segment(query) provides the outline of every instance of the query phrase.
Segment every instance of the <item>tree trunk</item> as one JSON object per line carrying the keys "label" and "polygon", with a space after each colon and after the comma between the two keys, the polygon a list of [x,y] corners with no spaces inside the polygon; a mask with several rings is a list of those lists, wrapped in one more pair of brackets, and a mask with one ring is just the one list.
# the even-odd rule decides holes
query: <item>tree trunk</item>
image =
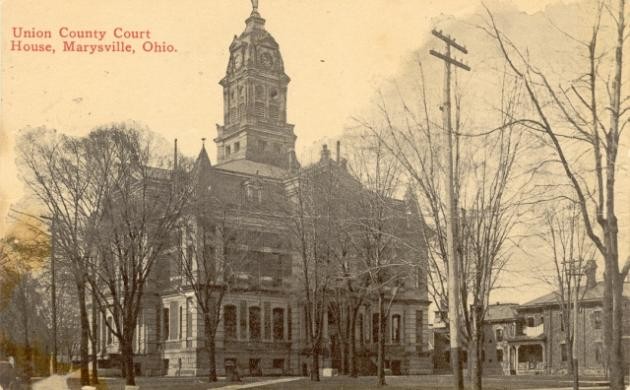
{"label": "tree trunk", "polygon": [[29,320],[28,316],[29,310],[27,309],[28,305],[28,301],[26,295],[26,279],[24,277],[20,284],[20,290],[22,298],[22,303],[24,306],[22,313],[24,336],[24,368],[25,366],[24,375],[26,380],[29,384],[33,373],[32,354],[32,350],[30,342],[29,332]]}
{"label": "tree trunk", "polygon": [[341,357],[340,355],[341,365],[341,372],[343,375],[347,375],[348,371],[347,362],[347,354],[346,343],[342,340],[341,339],[339,345]]}
{"label": "tree trunk", "polygon": [[623,326],[622,321],[623,299],[622,295],[623,291],[623,279],[622,281],[618,272],[614,276],[613,286],[612,317],[611,351],[609,369],[610,387],[614,390],[624,390],[624,361],[622,340]]}
{"label": "tree trunk", "polygon": [[135,371],[133,359],[133,336],[126,335],[121,339],[122,347],[122,352],[123,366],[125,367],[125,371],[126,385],[135,386]]}
{"label": "tree trunk", "polygon": [[97,368],[98,360],[97,350],[98,342],[98,328],[97,324],[98,318],[98,314],[96,306],[96,299],[94,293],[92,295],[92,335],[91,339],[92,353],[92,384],[98,384],[98,372]]}
{"label": "tree trunk", "polygon": [[89,385],[90,383],[88,361],[89,361],[88,350],[89,328],[89,322],[86,304],[86,296],[85,281],[81,280],[77,282],[77,287],[80,315],[80,375],[80,381],[81,385]]}
{"label": "tree trunk", "polygon": [[571,332],[574,332],[573,327],[573,326],[569,327],[570,326],[565,326],[565,347],[567,351],[568,369],[568,375],[572,377],[574,373],[573,348],[569,347],[572,346],[572,341]]}
{"label": "tree trunk", "polygon": [[215,331],[216,325],[212,326],[211,318],[209,313],[204,315],[204,332],[206,339],[206,349],[208,353],[208,362],[209,366],[208,377],[209,382],[215,382],[219,379],[217,377],[216,366],[216,342],[215,337],[216,333]]}
{"label": "tree trunk", "polygon": [[319,372],[319,347],[318,345],[314,345],[312,349],[312,361],[311,376],[311,381],[320,381]]}
{"label": "tree trunk", "polygon": [[214,337],[206,335],[207,339],[208,361],[209,367],[208,378],[209,382],[217,382],[216,359],[216,343]]}
{"label": "tree trunk", "polygon": [[378,365],[377,374],[377,385],[382,386],[386,385],[385,379],[384,364],[384,350],[385,342],[384,338],[385,334],[384,329],[385,322],[384,315],[384,294],[381,292],[379,292],[379,298],[378,302],[379,306],[379,327],[378,331],[379,337],[377,350],[377,361]]}
{"label": "tree trunk", "polygon": [[350,324],[350,331],[349,350],[350,377],[357,377],[358,375],[357,371],[356,352],[356,315],[357,314],[353,313]]}
{"label": "tree trunk", "polygon": [[483,338],[482,309],[476,306],[473,313],[473,331],[471,343],[470,364],[470,377],[472,384],[474,390],[482,390],[483,363],[483,358],[482,353],[484,345],[483,344]]}

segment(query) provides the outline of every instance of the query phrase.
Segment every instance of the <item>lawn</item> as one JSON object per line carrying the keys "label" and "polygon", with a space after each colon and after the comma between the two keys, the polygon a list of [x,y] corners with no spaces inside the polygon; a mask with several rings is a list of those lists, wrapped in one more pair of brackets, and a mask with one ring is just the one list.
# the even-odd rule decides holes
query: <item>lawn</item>
{"label": "lawn", "polygon": [[[236,384],[244,384],[259,381],[267,379],[266,378],[254,377],[246,377],[240,382],[230,382],[225,380],[221,380],[210,384],[206,378],[198,377],[137,377],[136,384],[142,389],[176,389],[205,390],[211,388],[216,388]],[[96,386],[98,390],[124,390],[125,386],[124,378],[100,378],[100,383]],[[67,382],[68,386],[71,390],[81,390],[80,378],[69,378]]]}
{"label": "lawn", "polygon": [[[483,390],[507,390],[545,388],[570,387],[572,382],[566,377],[536,376],[527,376],[511,377],[499,376],[484,378]],[[264,386],[265,390],[277,389],[288,390],[317,389],[339,389],[348,390],[379,389],[376,385],[376,377],[368,377],[352,378],[341,376],[332,378],[323,378],[319,383],[310,381],[305,379],[276,385]],[[385,390],[434,389],[452,389],[452,377],[448,375],[423,375],[421,376],[392,376],[386,378],[387,385]],[[587,384],[592,386],[604,383],[597,378],[590,378]],[[586,388],[587,382],[584,382],[579,388]]]}
{"label": "lawn", "polygon": [[[377,389],[375,377],[367,377],[351,378],[343,375],[331,378],[321,378],[321,382],[312,382],[304,377],[293,381],[276,384],[265,385],[260,389],[269,390],[301,390],[305,389],[324,390],[352,390]],[[143,389],[179,389],[202,390],[221,387],[236,384],[244,384],[277,379],[270,377],[247,377],[238,383],[221,380],[211,384],[204,378],[198,377],[138,377],[136,383]],[[547,376],[497,376],[484,378],[484,390],[508,390],[546,388],[571,387],[571,381],[569,377]],[[452,377],[448,375],[422,375],[420,376],[390,376],[386,378],[387,385],[385,390],[413,390],[452,389]],[[124,381],[120,378],[103,378],[97,389],[102,390],[124,390]],[[579,388],[588,388],[587,386],[602,386],[605,382],[600,378],[586,378]],[[79,378],[72,378],[67,381],[71,390],[80,390]]]}

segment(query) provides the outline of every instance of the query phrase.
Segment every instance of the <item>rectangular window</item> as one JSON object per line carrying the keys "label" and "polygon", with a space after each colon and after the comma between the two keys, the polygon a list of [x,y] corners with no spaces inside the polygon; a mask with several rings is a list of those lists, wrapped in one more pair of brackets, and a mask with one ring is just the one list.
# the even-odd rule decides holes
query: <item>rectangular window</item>
{"label": "rectangular window", "polygon": [[179,320],[178,316],[179,312],[179,306],[177,302],[170,302],[169,315],[170,315],[169,328],[168,340],[174,340],[178,339],[180,334],[178,328],[179,324]]}
{"label": "rectangular window", "polygon": [[261,311],[259,307],[251,306],[253,307],[249,307],[249,332],[250,340],[261,340]]}
{"label": "rectangular window", "polygon": [[111,316],[107,318],[108,327],[107,340],[107,344],[110,345],[113,343],[112,334],[112,329],[111,331],[112,323],[112,318]]}
{"label": "rectangular window", "polygon": [[392,317],[392,342],[395,343],[400,343],[401,339],[401,316],[398,314],[394,314]]}
{"label": "rectangular window", "polygon": [[161,326],[162,324],[161,319],[161,315],[162,309],[160,305],[156,305],[155,311],[156,317],[155,324],[156,322],[156,340],[159,344],[161,341]]}
{"label": "rectangular window", "polygon": [[416,344],[421,345],[422,345],[423,341],[423,311],[417,309],[416,314]]}
{"label": "rectangular window", "polygon": [[292,315],[291,306],[288,306],[287,309],[287,338],[290,342],[292,339]]}
{"label": "rectangular window", "polygon": [[168,308],[163,308],[163,339],[168,341],[169,337],[169,323],[170,319],[169,310]]}
{"label": "rectangular window", "polygon": [[193,323],[192,325],[193,313],[192,314],[193,306],[193,299],[191,298],[187,298],[186,305],[186,337],[188,338],[192,337],[192,331]]}
{"label": "rectangular window", "polygon": [[268,340],[271,339],[272,334],[271,333],[271,321],[272,323],[271,314],[271,307],[269,302],[264,302],[263,309],[264,307],[264,339]]}
{"label": "rectangular window", "polygon": [[179,330],[178,338],[181,339],[183,338],[183,308],[181,305],[179,308],[179,326],[178,330]]}
{"label": "rectangular window", "polygon": [[243,341],[247,339],[247,315],[248,317],[247,309],[247,305],[246,301],[240,301],[240,309],[239,307],[240,315],[240,337]]}
{"label": "rectangular window", "polygon": [[568,358],[567,353],[567,346],[566,344],[562,344],[560,345],[561,349],[561,360],[562,362],[566,362]]}
{"label": "rectangular window", "polygon": [[236,142],[234,145],[234,153],[236,153],[240,151],[240,142]]}
{"label": "rectangular window", "polygon": [[602,343],[598,342],[596,343],[595,344],[595,360],[597,363],[601,363],[602,361]]}
{"label": "rectangular window", "polygon": [[105,351],[107,339],[107,331],[108,331],[106,323],[107,320],[105,314],[101,315],[103,316],[99,316],[101,323],[101,350]]}
{"label": "rectangular window", "polygon": [[593,314],[593,328],[596,329],[601,329],[602,325],[601,311],[594,311]]}
{"label": "rectangular window", "polygon": [[503,362],[503,349],[497,349],[496,352],[497,362]]}
{"label": "rectangular window", "polygon": [[231,152],[231,149],[229,145],[225,147],[225,152],[226,156],[230,156]]}
{"label": "rectangular window", "polygon": [[237,335],[236,334],[237,322],[236,307],[233,305],[224,305],[224,325],[225,339],[236,339]]}
{"label": "rectangular window", "polygon": [[379,314],[375,312],[372,316],[372,339],[375,344],[379,341]]}
{"label": "rectangular window", "polygon": [[360,342],[363,343],[364,339],[364,321],[363,314],[361,313],[359,313],[357,318],[357,322],[358,332],[357,331],[358,337]]}
{"label": "rectangular window", "polygon": [[273,308],[273,340],[284,340],[284,309],[280,308]]}
{"label": "rectangular window", "polygon": [[528,327],[532,327],[536,326],[534,324],[534,317],[527,317],[527,325]]}
{"label": "rectangular window", "polygon": [[284,359],[273,359],[273,363],[272,361],[273,367],[275,369],[284,369],[284,365],[285,361]]}
{"label": "rectangular window", "polygon": [[497,330],[496,328],[496,341],[499,342],[503,341],[503,330],[502,328],[498,328]]}

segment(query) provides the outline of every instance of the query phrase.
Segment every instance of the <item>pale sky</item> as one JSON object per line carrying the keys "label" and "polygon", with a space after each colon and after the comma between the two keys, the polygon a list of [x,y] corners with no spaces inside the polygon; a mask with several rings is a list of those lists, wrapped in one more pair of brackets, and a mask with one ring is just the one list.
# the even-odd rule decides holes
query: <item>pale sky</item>
{"label": "pale sky", "polygon": [[[213,139],[216,135],[216,123],[222,122],[222,91],[217,82],[224,76],[228,60],[228,48],[234,35],[242,32],[252,7],[248,0],[215,0],[79,1],[3,0],[2,5],[2,133],[0,155],[0,212],[5,215],[9,204],[18,201],[23,194],[20,182],[16,178],[12,152],[14,135],[21,128],[44,126],[71,134],[84,134],[96,126],[107,123],[134,120],[161,134],[170,142],[177,137],[183,153],[192,157],[198,153],[202,138]],[[259,11],[266,20],[266,27],[279,43],[287,73],[291,78],[288,95],[288,120],[296,126],[298,158],[322,139],[340,136],[350,117],[366,109],[382,80],[395,76],[405,69],[415,50],[426,45],[431,38],[430,32],[438,20],[467,17],[480,11],[480,2],[466,0],[422,1],[418,0],[260,0]],[[58,31],[62,26],[73,30],[107,30],[106,44],[113,40],[112,31],[117,27],[138,31],[151,30],[152,41],[171,43],[177,48],[177,53],[142,53],[139,40],[136,54],[102,53],[91,54],[62,52]],[[13,27],[33,28],[52,31],[53,38],[47,41],[57,47],[56,54],[9,51]],[[527,13],[534,13],[555,2],[551,0],[527,0],[508,5]],[[210,142],[209,152],[212,162],[216,162],[216,150]],[[441,74],[432,80],[441,85]]]}

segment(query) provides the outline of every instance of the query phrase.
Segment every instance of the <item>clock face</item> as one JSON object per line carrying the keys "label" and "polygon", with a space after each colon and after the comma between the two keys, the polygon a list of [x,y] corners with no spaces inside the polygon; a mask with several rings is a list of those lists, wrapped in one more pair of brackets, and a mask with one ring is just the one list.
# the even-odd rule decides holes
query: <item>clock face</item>
{"label": "clock face", "polygon": [[243,62],[243,59],[241,54],[240,53],[236,53],[234,56],[234,65],[236,69],[238,69],[242,66]]}
{"label": "clock face", "polygon": [[267,52],[263,52],[260,58],[262,65],[267,68],[270,68],[273,64],[273,58],[271,54]]}

